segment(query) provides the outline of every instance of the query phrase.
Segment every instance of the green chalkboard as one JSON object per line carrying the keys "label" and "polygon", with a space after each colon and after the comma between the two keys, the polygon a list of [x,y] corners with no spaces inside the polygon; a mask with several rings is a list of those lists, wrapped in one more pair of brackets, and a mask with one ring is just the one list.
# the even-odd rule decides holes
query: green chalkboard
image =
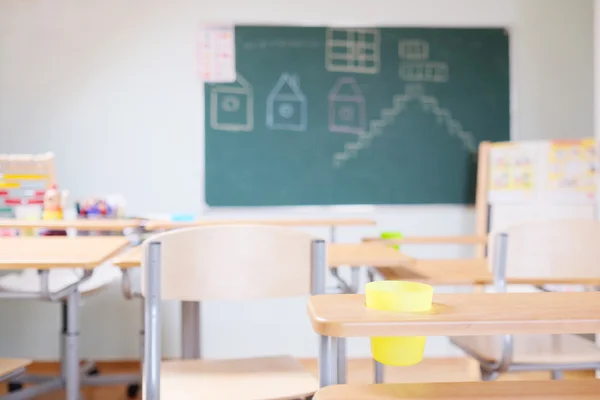
{"label": "green chalkboard", "polygon": [[503,141],[509,139],[509,37],[504,29],[422,28],[356,28],[236,26],[235,35],[237,82],[205,84],[205,147],[206,201],[209,206],[285,206],[363,204],[471,204],[474,200],[477,146],[482,140]]}

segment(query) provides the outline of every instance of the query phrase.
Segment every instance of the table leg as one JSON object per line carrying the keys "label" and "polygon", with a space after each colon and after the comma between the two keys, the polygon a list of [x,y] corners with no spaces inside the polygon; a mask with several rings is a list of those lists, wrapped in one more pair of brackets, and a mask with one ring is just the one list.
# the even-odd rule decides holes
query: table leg
{"label": "table leg", "polygon": [[320,336],[318,365],[319,373],[319,386],[322,388],[327,386],[336,384],[338,374],[337,369],[338,361],[336,355],[338,347],[337,338],[326,336]]}
{"label": "table leg", "polygon": [[337,384],[346,384],[347,376],[347,361],[346,338],[338,338],[337,341]]}
{"label": "table leg", "polygon": [[332,225],[330,228],[330,241],[331,243],[335,243],[336,241],[336,227]]}
{"label": "table leg", "polygon": [[66,300],[62,300],[60,303],[61,311],[61,327],[60,350],[61,374],[62,379],[66,379],[66,369],[65,365],[67,344],[68,320],[68,315],[69,309]]}
{"label": "table leg", "polygon": [[181,301],[181,353],[182,359],[201,359],[200,311],[201,303],[193,301]]}
{"label": "table leg", "polygon": [[78,400],[80,396],[79,351],[79,313],[80,293],[75,291],[68,295],[66,301],[67,313],[65,335],[65,348],[64,373],[66,396],[66,400]]}
{"label": "table leg", "polygon": [[384,365],[380,363],[375,360],[373,360],[374,364],[374,383],[379,384],[383,383],[384,381]]}

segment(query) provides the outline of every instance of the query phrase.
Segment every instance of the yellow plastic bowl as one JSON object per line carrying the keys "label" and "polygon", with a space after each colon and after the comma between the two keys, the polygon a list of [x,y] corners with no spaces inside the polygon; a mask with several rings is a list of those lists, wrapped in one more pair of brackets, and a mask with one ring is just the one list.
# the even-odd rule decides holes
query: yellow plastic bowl
{"label": "yellow plastic bowl", "polygon": [[[421,312],[430,310],[432,305],[433,287],[422,283],[401,281],[377,281],[366,284],[366,307],[382,311],[407,313],[412,312]],[[408,366],[416,364],[422,361],[426,340],[425,336],[413,337],[399,336],[401,337],[371,337],[371,344],[372,355],[375,360],[385,365],[398,366]]]}

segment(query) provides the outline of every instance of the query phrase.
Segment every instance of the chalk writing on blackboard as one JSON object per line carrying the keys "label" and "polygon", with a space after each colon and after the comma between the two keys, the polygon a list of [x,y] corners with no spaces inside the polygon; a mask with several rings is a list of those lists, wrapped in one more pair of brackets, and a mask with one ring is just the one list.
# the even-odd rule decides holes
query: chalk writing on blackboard
{"label": "chalk writing on blackboard", "polygon": [[454,119],[451,112],[447,109],[440,106],[438,100],[433,96],[425,95],[422,88],[417,84],[411,84],[406,86],[404,93],[393,96],[393,107],[380,110],[380,119],[370,120],[368,127],[370,128],[360,135],[356,141],[345,143],[343,151],[333,154],[333,163],[334,167],[338,168],[342,166],[349,160],[357,156],[360,151],[369,147],[371,143],[375,138],[384,134],[384,129],[395,121],[396,117],[402,113],[406,108],[409,102],[419,102],[423,110],[432,114],[436,119],[437,123],[444,126],[449,135],[456,138],[468,152],[475,154],[476,150],[476,144],[472,133],[465,130],[460,122]]}
{"label": "chalk writing on blackboard", "polygon": [[359,87],[354,78],[348,77],[341,77],[336,83],[329,93],[329,131],[334,132],[358,134],[364,134],[366,127],[366,114],[365,99]]}
{"label": "chalk writing on blackboard", "polygon": [[210,101],[210,121],[212,129],[227,131],[252,131],[254,123],[254,100],[253,87],[238,72],[236,82],[229,84],[221,84],[215,85],[211,88]]}
{"label": "chalk writing on blackboard", "polygon": [[300,87],[299,79],[297,75],[287,73],[283,73],[267,97],[267,110],[266,119],[267,127],[273,129],[297,131],[305,131],[307,127],[308,116],[307,115],[307,99]]}
{"label": "chalk writing on blackboard", "polygon": [[373,74],[379,73],[380,68],[380,33],[379,29],[371,28],[354,28],[350,29],[334,28],[328,28],[326,32],[326,68],[328,71]]}

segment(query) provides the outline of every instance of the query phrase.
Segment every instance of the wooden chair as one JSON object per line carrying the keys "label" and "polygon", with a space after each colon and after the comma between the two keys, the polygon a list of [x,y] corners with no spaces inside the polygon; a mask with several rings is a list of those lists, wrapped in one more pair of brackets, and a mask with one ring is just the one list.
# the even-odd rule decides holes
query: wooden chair
{"label": "wooden chair", "polygon": [[[600,222],[583,220],[561,220],[519,224],[512,226],[505,232],[491,235],[490,240],[491,257],[494,276],[494,287],[497,292],[507,291],[507,278],[531,278],[552,280],[559,278],[598,279],[600,275]],[[452,337],[450,341],[479,362],[483,380],[492,380],[497,378],[500,373],[509,371],[540,370],[551,371],[553,379],[560,379],[562,370],[600,369],[600,348],[590,341],[577,335],[504,335],[502,336],[468,336]]]}
{"label": "wooden chair", "polygon": [[255,299],[288,297],[324,292],[326,271],[326,249],[324,241],[317,240],[305,233],[274,226],[229,225],[186,228],[162,233],[148,239],[143,243],[142,285],[145,302],[145,311],[144,400],[171,399],[183,400],[204,398],[213,400],[230,399],[298,399],[312,396],[319,386],[316,378],[291,357],[268,357],[256,359],[221,360],[179,360],[160,362],[160,298],[188,301],[237,300],[247,301]]}

